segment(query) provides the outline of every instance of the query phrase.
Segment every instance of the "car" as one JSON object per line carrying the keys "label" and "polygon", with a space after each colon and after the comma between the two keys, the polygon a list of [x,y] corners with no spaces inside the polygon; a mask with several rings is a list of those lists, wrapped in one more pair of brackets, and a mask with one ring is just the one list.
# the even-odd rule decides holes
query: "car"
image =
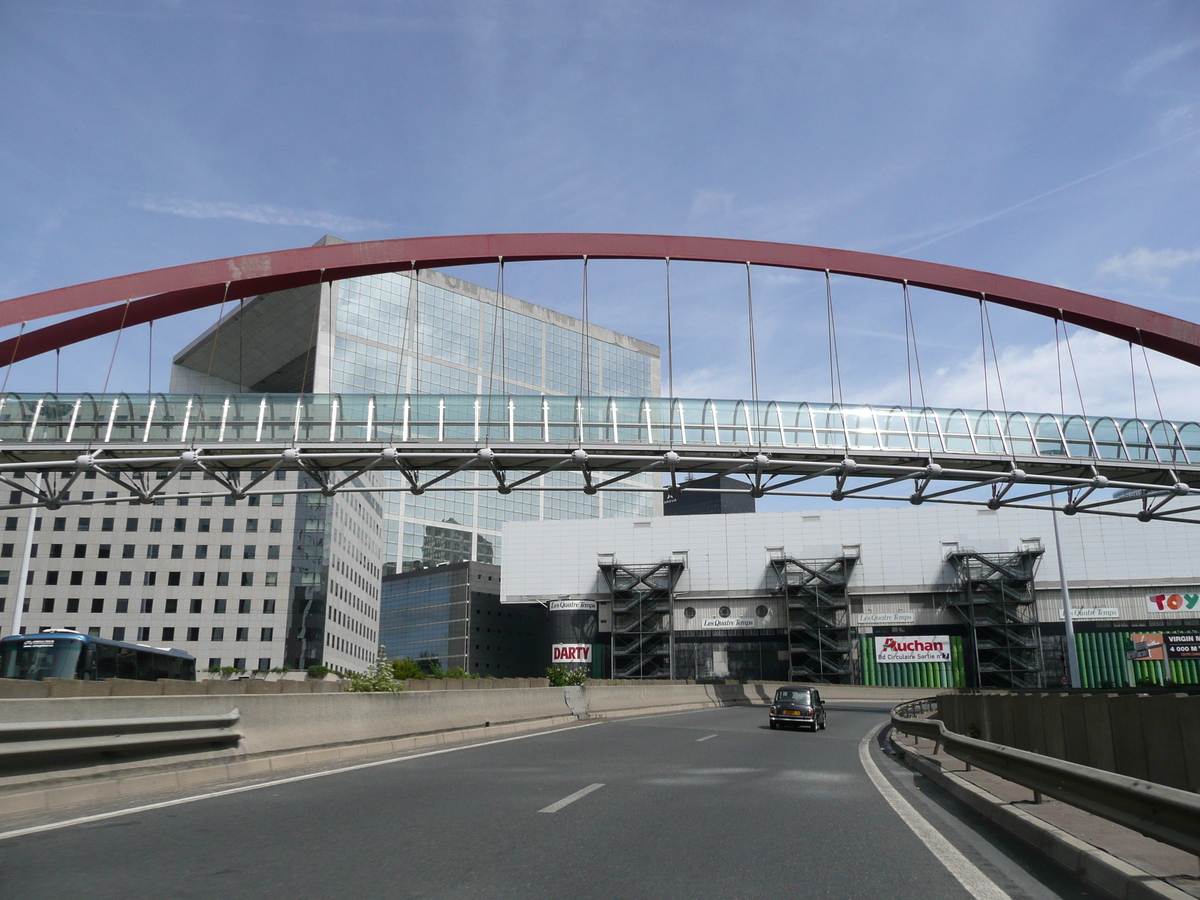
{"label": "car", "polygon": [[782,726],[795,727],[807,727],[813,731],[826,728],[826,709],[817,689],[801,686],[784,685],[777,690],[769,710],[769,724],[771,729],[776,729]]}

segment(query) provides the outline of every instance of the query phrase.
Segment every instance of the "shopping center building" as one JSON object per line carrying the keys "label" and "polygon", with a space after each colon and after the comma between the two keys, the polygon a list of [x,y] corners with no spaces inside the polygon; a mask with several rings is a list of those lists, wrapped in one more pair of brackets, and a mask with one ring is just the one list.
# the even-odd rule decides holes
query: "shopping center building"
{"label": "shopping center building", "polygon": [[[502,603],[595,605],[595,643],[590,652],[594,674],[614,677],[771,679],[843,683],[1028,687],[1060,684],[1067,673],[1062,592],[1051,513],[1032,510],[992,510],[963,506],[828,509],[739,515],[702,515],[591,522],[511,523],[505,527],[506,564]],[[1153,682],[1200,683],[1195,635],[1200,628],[1200,529],[1193,525],[1098,516],[1059,516],[1062,556],[1084,686],[1097,687]],[[1136,655],[1147,657],[1127,663],[1124,652],[1138,634]],[[1165,666],[1155,645],[1167,643]]]}

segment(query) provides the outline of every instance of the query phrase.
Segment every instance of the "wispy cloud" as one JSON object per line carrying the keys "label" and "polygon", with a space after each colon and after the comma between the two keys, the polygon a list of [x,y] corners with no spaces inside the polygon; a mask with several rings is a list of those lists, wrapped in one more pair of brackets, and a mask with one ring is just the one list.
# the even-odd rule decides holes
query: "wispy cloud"
{"label": "wispy cloud", "polygon": [[1127,90],[1140,80],[1182,58],[1195,51],[1200,50],[1200,40],[1192,40],[1165,47],[1141,59],[1127,70],[1123,78],[1124,85]]}
{"label": "wispy cloud", "polygon": [[232,219],[256,224],[309,227],[331,232],[347,233],[387,227],[388,223],[345,216],[327,212],[295,209],[263,204],[246,204],[189,200],[176,198],[147,198],[134,204],[139,208],[151,212],[164,213],[194,219]]}
{"label": "wispy cloud", "polygon": [[1170,249],[1153,250],[1143,247],[1139,247],[1128,253],[1115,255],[1103,262],[1099,268],[1098,274],[1148,282],[1163,288],[1167,287],[1169,283],[1168,273],[1183,266],[1200,261],[1200,249],[1190,251]]}

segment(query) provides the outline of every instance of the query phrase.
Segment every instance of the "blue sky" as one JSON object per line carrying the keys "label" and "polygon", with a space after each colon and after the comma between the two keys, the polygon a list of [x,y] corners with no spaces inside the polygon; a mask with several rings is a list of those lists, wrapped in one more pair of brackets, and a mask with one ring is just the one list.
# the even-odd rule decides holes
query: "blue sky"
{"label": "blue sky", "polygon": [[[0,3],[0,167],[0,299],[160,266],[310,244],[327,231],[351,240],[439,234],[521,231],[604,231],[697,234],[815,244],[922,258],[1066,286],[1200,320],[1200,4],[1193,2],[824,3],[610,2],[70,2]],[[1128,346],[1084,332],[1070,335],[1078,377],[1060,398],[1053,324],[1037,316],[991,311],[1007,407],[1098,412],[1133,413],[1132,379],[1138,379],[1139,412],[1150,414],[1155,401],[1139,350],[1131,377]],[[678,395],[748,396],[744,272],[731,267],[673,265]],[[789,400],[829,397],[823,282],[815,275],[755,270],[760,394]],[[845,400],[888,404],[908,400],[900,291],[836,278],[833,286]],[[969,300],[913,292],[927,402],[979,406],[985,402],[978,307]],[[664,342],[661,265],[593,263],[590,304],[594,320],[655,342]],[[509,266],[508,292],[568,312],[580,309],[579,266]],[[1200,417],[1195,368],[1150,354],[1150,368],[1165,415]],[[115,345],[108,336],[64,354],[62,390],[101,389]],[[208,310],[155,328],[154,388],[167,388],[168,355],[215,318]],[[122,337],[109,387],[144,391],[147,380],[145,327]],[[6,376],[8,389],[52,390],[56,371],[50,358],[19,364]],[[494,286],[494,268],[463,274]]]}

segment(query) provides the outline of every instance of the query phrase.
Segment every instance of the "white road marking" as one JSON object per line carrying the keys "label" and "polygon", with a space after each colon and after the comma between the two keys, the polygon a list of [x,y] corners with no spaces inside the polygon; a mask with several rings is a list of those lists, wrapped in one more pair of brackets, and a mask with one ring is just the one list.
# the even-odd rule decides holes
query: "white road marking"
{"label": "white road marking", "polygon": [[870,744],[880,730],[890,723],[885,723],[867,734],[859,744],[859,755],[862,766],[879,792],[903,821],[971,895],[979,900],[1011,900],[1010,896],[998,886],[970,861],[939,832],[889,783],[870,756],[869,751]]}
{"label": "white road marking", "polygon": [[531,738],[594,726],[599,722],[590,722],[585,724],[482,742],[429,751],[296,776],[155,803],[18,829],[0,833],[0,840],[90,823],[189,803],[359,770],[475,748]]}
{"label": "white road marking", "polygon": [[701,742],[709,740],[718,736],[717,734],[711,734],[706,736],[696,739],[696,742]]}
{"label": "white road marking", "polygon": [[538,813],[555,813],[565,807],[587,795],[605,786],[603,783],[594,783],[565,797],[558,801],[538,810]]}

